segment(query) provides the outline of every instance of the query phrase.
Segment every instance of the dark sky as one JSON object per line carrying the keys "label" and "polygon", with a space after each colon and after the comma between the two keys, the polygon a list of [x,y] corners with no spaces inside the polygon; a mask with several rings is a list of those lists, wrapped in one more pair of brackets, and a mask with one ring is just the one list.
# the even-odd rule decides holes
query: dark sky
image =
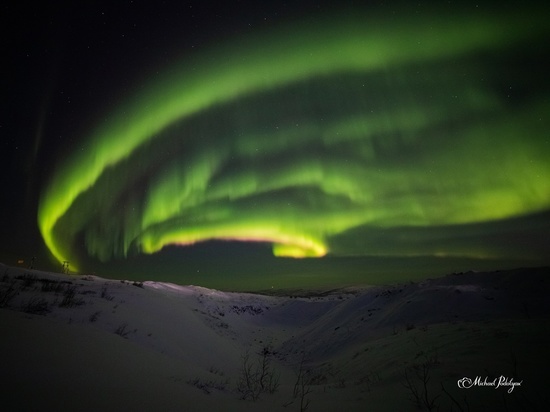
{"label": "dark sky", "polygon": [[76,2],[69,6],[15,2],[2,4],[3,55],[1,138],[2,165],[1,260],[10,265],[36,256],[36,267],[57,270],[68,259],[73,270],[117,277],[166,280],[237,289],[306,285],[311,286],[403,280],[451,271],[548,264],[550,253],[550,172],[548,50],[549,31],[544,18],[549,9],[526,8],[514,2],[421,2],[403,7],[396,2],[273,1],[175,2],[131,1],[109,2]]}

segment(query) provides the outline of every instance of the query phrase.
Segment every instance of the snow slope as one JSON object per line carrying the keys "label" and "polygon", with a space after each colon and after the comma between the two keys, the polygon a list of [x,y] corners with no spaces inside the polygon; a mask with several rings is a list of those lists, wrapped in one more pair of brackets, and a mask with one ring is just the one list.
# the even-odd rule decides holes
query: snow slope
{"label": "snow slope", "polygon": [[[491,410],[544,409],[550,403],[546,391],[547,350],[550,339],[549,269],[522,269],[504,272],[456,274],[419,283],[318,292],[306,291],[285,296],[235,293],[156,282],[112,281],[93,276],[72,276],[0,266],[1,392],[8,410],[137,411],[302,411],[417,410],[415,392],[442,410]],[[279,378],[274,393],[261,392],[256,400],[245,399],[238,389],[246,353],[254,372],[263,350],[267,348],[270,377]],[[456,383],[463,377],[497,378],[502,375],[522,384],[509,393],[503,388],[476,387],[461,390]],[[425,386],[419,375],[425,369],[428,381]]]}

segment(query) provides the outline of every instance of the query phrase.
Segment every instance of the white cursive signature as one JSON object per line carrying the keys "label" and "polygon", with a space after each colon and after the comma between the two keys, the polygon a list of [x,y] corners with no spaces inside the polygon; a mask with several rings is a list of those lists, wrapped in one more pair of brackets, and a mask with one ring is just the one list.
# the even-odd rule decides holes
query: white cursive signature
{"label": "white cursive signature", "polygon": [[491,380],[487,376],[483,379],[479,376],[472,380],[472,379],[468,377],[464,377],[458,380],[457,384],[460,389],[468,389],[474,386],[487,387],[493,387],[497,389],[501,387],[508,387],[507,393],[512,393],[516,386],[521,386],[523,381],[514,382],[513,378],[508,378],[501,375],[500,377]]}

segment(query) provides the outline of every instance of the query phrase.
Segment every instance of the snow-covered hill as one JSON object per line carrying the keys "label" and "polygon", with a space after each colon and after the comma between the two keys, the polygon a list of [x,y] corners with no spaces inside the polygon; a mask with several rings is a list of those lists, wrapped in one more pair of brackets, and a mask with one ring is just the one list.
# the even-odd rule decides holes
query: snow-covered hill
{"label": "snow-covered hill", "polygon": [[[197,287],[155,282],[114,281],[91,276],[72,276],[0,266],[0,304],[2,397],[11,410],[222,411],[309,411],[417,410],[416,402],[424,409],[465,410],[513,410],[517,407],[543,408],[550,403],[545,391],[548,362],[546,354],[550,339],[550,270],[546,268],[500,272],[455,274],[418,283],[298,293],[289,296],[224,292]],[[482,387],[458,388],[459,379],[480,377],[490,381],[501,376],[519,384],[509,394],[506,388]],[[253,382],[242,385],[244,368]],[[266,381],[254,373],[265,371]]]}

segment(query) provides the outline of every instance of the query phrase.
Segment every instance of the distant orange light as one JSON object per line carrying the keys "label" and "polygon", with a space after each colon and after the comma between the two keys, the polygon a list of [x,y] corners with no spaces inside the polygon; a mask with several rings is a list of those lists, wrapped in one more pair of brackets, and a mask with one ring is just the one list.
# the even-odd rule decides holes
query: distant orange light
{"label": "distant orange light", "polygon": [[16,262],[19,264],[24,264],[24,260],[20,259]]}

